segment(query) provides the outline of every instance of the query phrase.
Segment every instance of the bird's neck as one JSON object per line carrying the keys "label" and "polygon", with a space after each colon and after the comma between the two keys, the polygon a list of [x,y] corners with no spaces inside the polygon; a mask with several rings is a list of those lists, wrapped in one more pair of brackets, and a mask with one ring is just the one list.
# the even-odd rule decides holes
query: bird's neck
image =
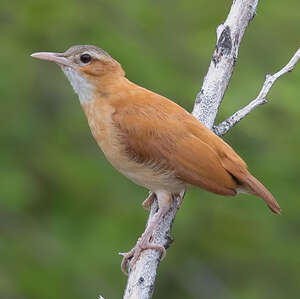
{"label": "bird's neck", "polygon": [[96,113],[99,118],[103,117],[104,111],[114,111],[116,106],[117,106],[124,102],[128,103],[132,98],[132,94],[138,86],[130,81],[124,76],[110,76],[104,77],[97,79],[91,83],[93,87],[93,93],[89,101],[80,103],[88,119],[92,118]]}
{"label": "bird's neck", "polygon": [[81,105],[85,105],[90,103],[94,101],[107,96],[115,92],[118,87],[122,86],[122,82],[127,79],[124,78],[125,74],[122,68],[110,73],[104,74],[100,76],[87,76],[69,67],[61,67],[64,73],[70,82],[75,92],[78,95]]}
{"label": "bird's neck", "polygon": [[116,95],[123,89],[127,82],[128,81],[123,74],[117,73],[111,73],[113,74],[109,74],[99,77],[97,77],[91,78],[91,82],[94,88],[94,100],[106,100],[111,97]]}

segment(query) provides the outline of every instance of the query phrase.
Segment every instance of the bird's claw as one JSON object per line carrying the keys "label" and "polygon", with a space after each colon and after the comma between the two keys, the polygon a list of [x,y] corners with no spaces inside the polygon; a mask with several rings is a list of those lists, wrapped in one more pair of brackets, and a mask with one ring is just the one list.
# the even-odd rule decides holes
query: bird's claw
{"label": "bird's claw", "polygon": [[148,197],[143,201],[142,205],[145,210],[150,210],[150,208],[152,204],[156,197],[155,193],[151,191],[150,190]]}
{"label": "bird's claw", "polygon": [[162,246],[154,244],[149,243],[149,241],[144,244],[143,240],[139,239],[135,247],[130,250],[129,252],[125,253],[120,253],[118,254],[123,256],[123,258],[121,264],[121,268],[122,272],[126,275],[128,275],[127,266],[128,264],[128,269],[133,269],[133,268],[141,254],[141,252],[145,250],[150,249],[156,250],[161,252],[161,261],[166,255],[166,249]]}

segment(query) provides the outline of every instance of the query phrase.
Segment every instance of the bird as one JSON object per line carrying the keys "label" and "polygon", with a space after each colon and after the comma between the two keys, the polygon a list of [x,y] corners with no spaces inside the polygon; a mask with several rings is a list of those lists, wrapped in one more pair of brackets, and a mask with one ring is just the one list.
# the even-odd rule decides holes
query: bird
{"label": "bird", "polygon": [[218,195],[229,196],[236,196],[239,192],[259,196],[275,214],[280,214],[280,207],[276,200],[263,184],[258,181],[249,171],[245,162],[226,142],[215,134],[182,107],[167,98],[138,85],[126,78],[125,73],[120,63],[99,47],[91,45],[77,45],[71,47],[63,53],[47,52],[41,52],[30,54],[34,58],[50,61],[56,63],[67,77],[79,99],[94,138],[108,160],[115,169],[135,183],[146,188],[150,191],[149,196],[143,204],[146,209],[156,196],[159,208],[153,220],[148,226],[135,245],[128,253],[124,253],[121,268],[126,274],[126,266],[134,267],[142,251],[148,249],[154,249],[161,252],[161,256],[165,256],[165,247],[151,243],[152,233],[167,212],[175,196],[182,196],[182,191],[191,186],[195,186]]}

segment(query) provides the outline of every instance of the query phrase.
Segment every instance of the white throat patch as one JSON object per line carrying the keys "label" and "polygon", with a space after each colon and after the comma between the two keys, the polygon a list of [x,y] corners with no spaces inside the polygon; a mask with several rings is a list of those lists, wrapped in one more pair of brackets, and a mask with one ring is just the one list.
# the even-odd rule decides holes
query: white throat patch
{"label": "white throat patch", "polygon": [[93,96],[94,92],[93,86],[81,75],[75,70],[73,68],[69,67],[61,66],[62,70],[70,82],[76,94],[77,93],[78,94],[80,103],[83,104],[87,103],[93,100]]}

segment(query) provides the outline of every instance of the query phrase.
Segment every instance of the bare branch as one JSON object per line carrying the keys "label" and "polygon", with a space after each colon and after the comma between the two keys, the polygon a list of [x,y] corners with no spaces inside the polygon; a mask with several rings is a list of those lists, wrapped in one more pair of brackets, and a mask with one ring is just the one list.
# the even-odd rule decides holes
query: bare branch
{"label": "bare branch", "polygon": [[300,58],[300,47],[294,55],[290,61],[281,70],[276,73],[272,75],[268,74],[266,78],[262,88],[257,97],[246,106],[238,111],[221,123],[213,128],[214,132],[218,135],[221,136],[225,134],[235,125],[248,114],[259,106],[263,104],[268,103],[266,97],[275,81],[280,77],[288,72],[291,72],[296,64]]}
{"label": "bare branch", "polygon": [[[142,299],[151,298],[154,290],[154,286],[157,273],[158,266],[160,261],[160,253],[156,250],[150,249],[142,252],[140,257],[135,266],[129,274],[126,288],[123,299]],[[179,203],[178,199],[173,201],[169,210],[155,231],[153,235],[153,244],[164,246],[168,248],[172,242],[172,239],[170,235],[172,224],[175,218],[177,212],[179,208]],[[148,219],[147,226],[158,210],[158,205],[157,200],[155,200],[151,206],[150,214]]]}
{"label": "bare branch", "polygon": [[235,0],[232,5],[228,16],[225,22],[217,27],[217,41],[215,50],[212,57],[208,72],[205,77],[201,90],[197,95],[193,111],[193,115],[210,129],[212,128],[225,92],[231,77],[236,60],[237,60],[239,47],[245,31],[249,23],[255,15],[258,0]]}

